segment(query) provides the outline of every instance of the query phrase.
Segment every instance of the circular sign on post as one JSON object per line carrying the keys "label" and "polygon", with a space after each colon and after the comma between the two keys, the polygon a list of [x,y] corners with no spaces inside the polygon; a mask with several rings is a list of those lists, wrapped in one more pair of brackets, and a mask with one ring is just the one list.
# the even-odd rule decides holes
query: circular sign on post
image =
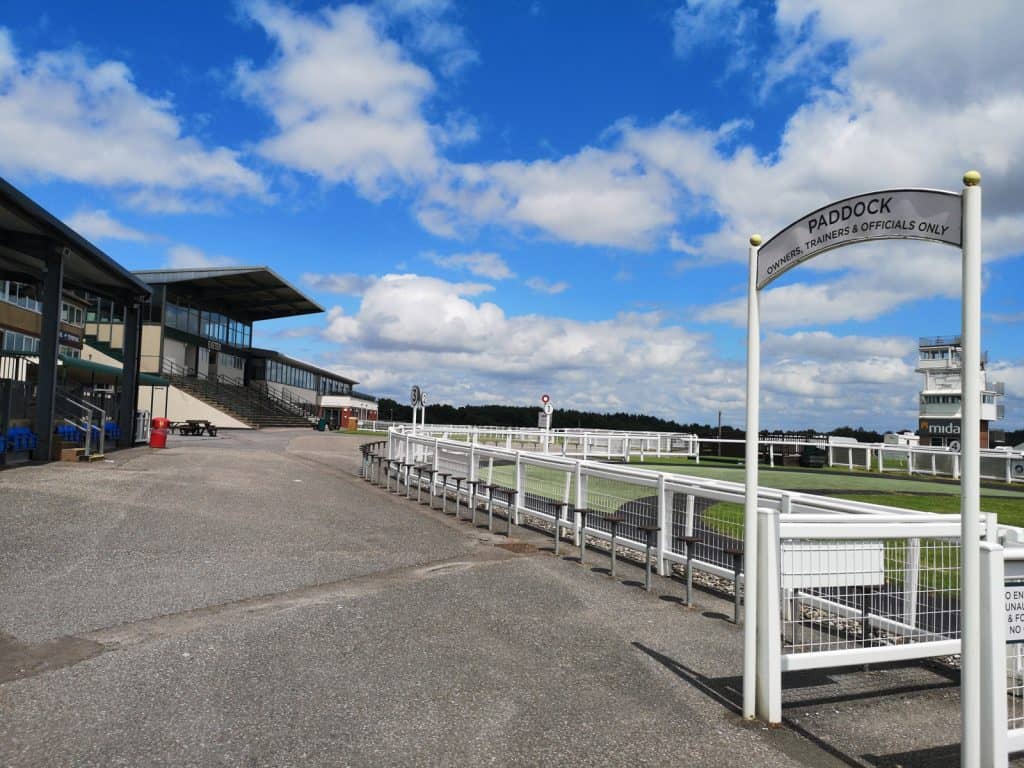
{"label": "circular sign on post", "polygon": [[541,402],[545,404],[549,403],[550,402],[550,398],[548,394],[543,394],[541,398]]}
{"label": "circular sign on post", "polygon": [[950,451],[954,452],[958,452],[962,449],[959,441],[951,441],[948,445]]}
{"label": "circular sign on post", "polygon": [[414,408],[420,405],[422,396],[420,388],[418,385],[414,385],[411,390],[410,399],[410,403]]}
{"label": "circular sign on post", "polygon": [[549,402],[545,402],[543,408],[543,412],[547,415],[551,415],[553,411],[553,405]]}
{"label": "circular sign on post", "polygon": [[1019,463],[1019,462],[1013,465],[1013,474],[1016,476],[1024,476],[1024,463]]}

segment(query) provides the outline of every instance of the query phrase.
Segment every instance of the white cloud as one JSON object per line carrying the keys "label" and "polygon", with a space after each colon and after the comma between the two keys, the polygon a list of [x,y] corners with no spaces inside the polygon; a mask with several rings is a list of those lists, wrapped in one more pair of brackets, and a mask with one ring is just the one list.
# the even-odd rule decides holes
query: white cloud
{"label": "white cloud", "polygon": [[71,228],[88,239],[97,240],[117,240],[143,242],[151,239],[151,235],[128,226],[112,217],[106,210],[80,210],[66,219],[65,223]]}
{"label": "white cloud", "polygon": [[526,285],[535,292],[544,293],[551,295],[556,295],[564,292],[569,286],[568,282],[562,281],[553,282],[541,277],[532,277],[524,281]]}
{"label": "white cloud", "polygon": [[336,293],[355,296],[360,296],[375,282],[376,278],[368,275],[359,275],[351,273],[343,274],[330,274],[304,273],[301,277],[302,281],[312,289],[332,293]]}
{"label": "white cloud", "polygon": [[[509,317],[497,304],[478,300],[466,286],[414,275],[386,275],[366,293],[358,313],[349,317],[336,308],[330,314],[326,337],[345,344],[343,357],[367,388],[402,387],[414,375],[424,379],[436,401],[464,398],[470,392],[508,392],[507,399],[536,398],[533,390],[548,383],[562,394],[559,403],[584,407],[615,407],[638,378],[651,374],[671,378],[667,371],[683,366],[696,371],[703,356],[700,336],[676,327],[661,327],[658,314],[625,314],[606,321],[582,322],[563,318],[532,315]],[[598,378],[616,370],[615,381]],[[678,381],[668,387],[675,394],[681,389]],[[659,393],[662,404],[671,399]]]}
{"label": "white cloud", "polygon": [[466,67],[479,61],[479,55],[468,43],[464,30],[461,26],[444,19],[453,9],[453,3],[448,0],[377,0],[377,6],[391,22],[406,22],[409,29],[406,39],[409,46],[415,50],[436,57],[441,71],[447,78],[456,75]]}
{"label": "white cloud", "polygon": [[[534,402],[541,392],[549,392],[560,407],[640,411],[685,421],[711,421],[720,408],[727,423],[742,425],[744,410],[744,362],[717,358],[707,336],[669,323],[658,313],[630,313],[588,322],[547,315],[509,315],[497,304],[480,300],[476,288],[415,275],[386,275],[367,291],[356,314],[332,308],[324,338],[337,342],[342,372],[359,380],[363,389],[382,395],[401,396],[413,381],[425,386],[435,402]],[[913,372],[915,340],[899,337],[840,336],[817,332],[767,335],[764,345],[762,408],[765,423],[780,427],[835,426],[850,423],[896,429],[913,425],[919,382]]]}
{"label": "white cloud", "polygon": [[465,269],[477,276],[495,280],[509,279],[516,276],[505,261],[499,254],[491,252],[474,252],[470,253],[458,253],[447,256],[443,256],[433,253],[424,254],[436,265],[453,270]]}
{"label": "white cloud", "polygon": [[78,49],[42,52],[32,56],[19,56],[8,32],[0,27],[0,169],[9,174],[23,174],[128,190],[163,191],[190,198],[217,199],[242,195],[267,198],[266,184],[260,175],[242,164],[238,153],[224,147],[206,148],[197,138],[184,134],[182,122],[170,100],[149,96],[138,89],[126,64],[112,60],[93,63]]}
{"label": "white cloud", "polygon": [[674,13],[672,18],[673,48],[678,57],[690,57],[699,50],[717,45],[726,45],[730,50],[728,71],[744,68],[753,49],[752,37],[757,15],[755,10],[741,0],[686,0]]}
{"label": "white cloud", "polygon": [[168,258],[166,266],[172,269],[225,267],[238,264],[237,260],[224,256],[207,254],[200,249],[183,244],[173,246],[168,249]]}
{"label": "white cloud", "polygon": [[236,82],[244,95],[270,112],[277,126],[276,134],[259,143],[258,152],[274,162],[333,183],[351,183],[367,198],[379,200],[397,188],[414,185],[437,174],[438,164],[431,127],[421,113],[422,102],[436,89],[431,73],[410,61],[396,43],[383,37],[369,8],[354,5],[326,8],[314,16],[305,16],[268,0],[256,0],[244,6],[275,44],[276,57],[262,69],[247,61],[236,65]]}
{"label": "white cloud", "polygon": [[646,248],[652,246],[655,237],[675,220],[673,188],[662,174],[645,170],[633,155],[588,147],[575,154],[556,161],[505,162],[482,165],[450,165],[437,183],[429,187],[419,202],[419,221],[437,234],[461,231],[474,225],[494,223],[582,245],[610,245],[631,248]]}

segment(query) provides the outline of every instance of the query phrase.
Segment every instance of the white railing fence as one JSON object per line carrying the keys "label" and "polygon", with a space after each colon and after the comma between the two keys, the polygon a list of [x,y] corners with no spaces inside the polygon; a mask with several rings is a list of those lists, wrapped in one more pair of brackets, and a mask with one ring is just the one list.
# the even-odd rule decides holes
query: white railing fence
{"label": "white railing fence", "polygon": [[[956,515],[915,515],[896,510],[873,516],[799,514],[760,509],[758,535],[758,667],[759,715],[773,723],[781,720],[781,678],[782,672],[949,656],[960,653],[960,517]],[[983,535],[991,542],[998,541],[999,531],[994,515],[983,515]]]}
{"label": "white railing fence", "polygon": [[[764,720],[780,722],[783,672],[949,656],[960,653],[960,516],[914,511],[827,497],[759,487],[758,574],[757,615],[757,712]],[[610,541],[610,526],[604,516],[615,513],[625,517],[615,542],[644,563],[648,552],[644,525],[658,527],[652,562],[662,576],[688,561],[684,537],[691,537],[691,568],[727,591],[742,591],[743,484],[655,471],[641,467],[507,446],[531,443],[530,436],[499,429],[433,436],[395,427],[388,433],[387,458],[435,470],[430,494],[452,494],[455,476],[461,478],[459,490],[470,505],[468,481],[478,481],[514,492],[494,496],[494,507],[517,525],[527,521],[571,535],[573,543]],[[983,595],[994,597],[983,606],[983,686],[986,734],[998,731],[994,755],[1024,749],[1024,644],[1006,644],[1006,614],[1001,600],[1004,572],[1024,576],[1024,529],[998,525],[994,514],[982,514]],[[613,457],[619,446],[604,441]],[[1004,571],[1004,558],[1017,564]]]}
{"label": "white railing fence", "polygon": [[1013,623],[1019,628],[1024,617],[1024,606],[1018,601],[1024,581],[1024,548],[983,542],[981,546],[981,665],[981,734],[982,764],[1003,767],[1007,765],[1009,753],[1024,751],[1024,638],[1009,636],[1008,624]]}
{"label": "white railing fence", "polygon": [[[553,526],[561,509],[560,528],[569,530],[578,544],[582,519],[576,509],[626,515],[619,544],[645,557],[647,541],[638,526],[655,523],[659,526],[655,566],[663,576],[686,559],[686,545],[678,540],[686,534],[699,537],[692,554],[694,569],[731,581],[734,573],[734,550],[743,547],[743,484],[655,471],[628,466],[422,435],[394,430],[389,434],[389,458],[436,469],[433,492],[442,493],[442,473],[448,473],[448,487],[453,487],[454,476],[516,490],[514,504],[502,498],[496,503],[518,523],[526,516]],[[788,567],[816,567],[835,578],[837,565],[861,562],[853,559],[831,562],[844,548],[820,543],[821,530],[831,531],[841,522],[851,531],[865,532],[864,521],[903,527],[891,530],[892,535],[866,545],[848,544],[845,548],[867,547],[875,554],[860,556],[865,564],[883,559],[886,582],[879,582],[876,568],[859,582],[849,573],[844,584],[822,582],[817,590],[795,589],[796,575],[787,573],[788,602],[778,612],[796,618],[829,608],[831,621],[863,613],[866,603],[872,647],[879,646],[878,630],[898,630],[901,645],[928,637],[957,638],[953,607],[907,598],[911,585],[917,584],[915,594],[947,589],[957,577],[958,518],[814,495],[760,488],[758,506],[786,513],[788,551],[803,551],[798,561],[784,561]],[[810,645],[802,623],[794,619],[785,627],[796,651],[825,650]],[[599,540],[610,539],[610,526],[597,515],[588,515],[586,536]],[[1001,536],[1013,540],[1023,537],[1019,529],[1002,527]],[[917,616],[907,629],[896,626],[908,616]],[[862,643],[847,638],[847,648]],[[995,536],[994,520],[986,519]],[[941,528],[949,536],[935,534]]]}
{"label": "white railing fence", "polygon": [[[742,458],[744,441],[733,439],[700,438],[693,434],[634,431],[481,427],[453,425],[425,425],[414,428],[417,435],[541,453],[588,459],[641,461],[672,457],[693,459],[696,463],[721,456],[736,459]],[[960,479],[959,453],[942,447],[901,446],[880,443],[827,443],[820,439],[803,440],[771,439],[760,442],[762,461],[769,467],[799,465],[802,452],[809,449],[825,452],[825,466],[854,471],[919,475]],[[990,450],[981,452],[981,478],[1010,484],[1024,482],[1024,453],[1019,451]],[[414,429],[411,425],[402,423],[361,421],[360,428],[372,431],[385,431],[394,428],[404,433]]]}
{"label": "white railing fence", "polygon": [[[673,564],[686,562],[686,545],[677,540],[686,534],[699,537],[692,554],[694,569],[730,580],[734,573],[734,557],[728,550],[743,549],[743,484],[660,472],[622,465],[421,435],[393,430],[389,435],[389,458],[413,465],[421,465],[436,470],[433,492],[444,492],[442,472],[447,474],[447,490],[453,489],[455,476],[463,479],[460,490],[465,491],[470,480],[516,491],[514,505],[503,497],[496,503],[518,523],[525,516],[553,525],[562,508],[561,528],[569,529],[578,544],[583,519],[575,510],[584,509],[598,513],[587,517],[586,535],[597,540],[610,540],[610,527],[600,516],[619,512],[628,518],[620,530],[620,545],[646,556],[646,538],[638,527],[655,523],[659,526],[655,564],[660,574],[667,575]],[[799,514],[877,516],[894,514],[894,509],[867,503],[761,488],[758,504],[779,510],[785,500],[792,511]],[[904,511],[900,518],[934,519],[928,512]]]}

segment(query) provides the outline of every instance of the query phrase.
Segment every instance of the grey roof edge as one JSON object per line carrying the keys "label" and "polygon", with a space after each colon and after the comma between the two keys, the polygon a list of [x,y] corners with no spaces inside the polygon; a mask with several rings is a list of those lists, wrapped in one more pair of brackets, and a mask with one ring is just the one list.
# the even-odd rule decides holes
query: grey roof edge
{"label": "grey roof edge", "polygon": [[311,363],[294,358],[272,349],[251,347],[248,352],[248,357],[271,356],[272,358],[300,366],[335,377],[353,385],[360,382]]}
{"label": "grey roof edge", "polygon": [[8,182],[0,176],[0,199],[49,232],[50,235],[64,241],[71,248],[83,252],[96,261],[102,270],[126,283],[126,289],[130,288],[136,296],[147,298],[153,293],[150,287],[100,249]]}
{"label": "grey roof edge", "polygon": [[[144,270],[136,270],[132,274],[149,283],[161,284],[175,282],[171,280],[161,280],[162,277],[182,276],[180,280],[197,279],[205,277],[230,276],[256,272],[264,272],[268,273],[285,286],[293,291],[316,308],[318,312],[326,312],[325,308],[276,272],[270,266],[238,266],[208,267],[168,269]],[[184,277],[184,275],[193,275],[194,277]]]}

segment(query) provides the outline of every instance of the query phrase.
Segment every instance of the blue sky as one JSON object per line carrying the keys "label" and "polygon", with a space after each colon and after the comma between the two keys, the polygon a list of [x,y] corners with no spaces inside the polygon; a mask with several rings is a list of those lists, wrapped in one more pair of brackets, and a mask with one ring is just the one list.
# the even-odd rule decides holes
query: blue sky
{"label": "blue sky", "polygon": [[[837,198],[898,185],[959,189],[962,172],[975,167],[983,173],[985,281],[983,340],[991,355],[992,379],[1007,381],[1007,428],[1024,425],[1024,367],[1020,268],[1024,242],[1024,63],[1011,4],[903,2],[896,24],[892,3],[772,2],[713,0],[603,4],[572,2],[457,3],[451,0],[382,0],[351,4],[239,2],[8,4],[0,14],[0,173],[130,268],[266,263],[330,309],[324,315],[256,325],[256,342],[340,371],[374,394],[402,397],[417,382],[435,401],[533,403],[547,391],[558,406],[647,412],[684,421],[743,423],[745,243],[752,231],[768,236],[799,216]],[[959,331],[959,253],[937,245],[890,241],[833,251],[784,276],[763,293],[763,424],[778,427],[858,425],[884,429],[913,427],[921,377],[914,373],[917,337]]]}

